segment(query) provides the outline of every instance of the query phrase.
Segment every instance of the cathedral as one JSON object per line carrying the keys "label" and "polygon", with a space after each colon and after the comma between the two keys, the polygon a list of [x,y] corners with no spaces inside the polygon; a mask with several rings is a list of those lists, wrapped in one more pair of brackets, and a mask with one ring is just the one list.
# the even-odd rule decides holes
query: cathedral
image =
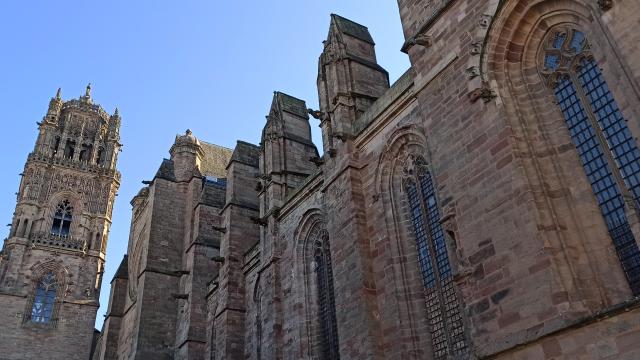
{"label": "cathedral", "polygon": [[[110,284],[110,298],[102,330],[94,330],[113,203],[120,181],[117,163],[121,119],[117,110],[111,116],[92,100],[90,86],[82,97],[64,102],[58,92],[40,125],[37,142],[25,165],[10,233],[0,254],[0,359],[164,360],[373,359],[640,359],[640,61],[640,1],[631,0],[397,0],[406,42],[397,45],[411,60],[411,67],[392,85],[386,70],[377,63],[374,40],[367,27],[333,13],[318,64],[318,110],[292,95],[274,91],[259,145],[239,141],[232,150],[200,140],[190,131],[177,135],[169,153],[133,199],[128,250]],[[311,140],[311,121],[319,120],[322,136],[322,153]]]}

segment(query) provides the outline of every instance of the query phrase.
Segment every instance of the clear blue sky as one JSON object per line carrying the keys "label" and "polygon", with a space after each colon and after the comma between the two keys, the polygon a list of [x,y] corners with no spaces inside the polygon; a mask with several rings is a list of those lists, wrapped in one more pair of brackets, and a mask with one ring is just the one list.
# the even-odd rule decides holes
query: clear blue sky
{"label": "clear blue sky", "polygon": [[[392,83],[410,66],[407,57],[399,51],[403,38],[396,0],[328,0],[316,1],[292,0],[214,1],[208,0],[160,1],[156,0],[62,1],[1,1],[0,9],[0,115],[5,134],[0,144],[1,166],[5,173],[0,179],[1,222],[11,223],[21,171],[28,153],[32,150],[37,133],[36,122],[41,120],[56,89],[62,87],[64,100],[82,95],[88,82],[93,83],[93,99],[111,113],[117,105],[123,118],[121,134],[124,146],[118,165],[122,175],[122,183],[114,210],[97,329],[101,328],[109,294],[109,283],[127,247],[131,210],[129,202],[142,185],[140,180],[151,179],[177,134],[190,127],[199,139],[232,148],[238,138],[258,144],[274,89],[307,100],[307,106],[317,108],[317,61],[328,30],[330,13],[336,13],[369,27],[376,44],[378,62],[389,71]],[[321,144],[316,120],[312,120],[315,144]],[[3,239],[9,231],[3,228]]]}

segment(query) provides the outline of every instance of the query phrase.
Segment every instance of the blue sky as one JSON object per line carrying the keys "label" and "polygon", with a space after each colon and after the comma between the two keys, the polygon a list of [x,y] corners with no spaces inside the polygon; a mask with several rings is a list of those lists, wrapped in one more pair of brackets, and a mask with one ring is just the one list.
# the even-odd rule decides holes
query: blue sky
{"label": "blue sky", "polygon": [[[93,84],[93,99],[111,113],[117,105],[123,118],[121,133],[124,146],[118,166],[122,174],[122,183],[116,203],[107,254],[106,272],[96,327],[100,328],[108,301],[109,283],[127,247],[131,210],[129,202],[142,185],[141,180],[151,179],[174,140],[175,135],[190,128],[199,139],[232,148],[238,138],[257,144],[275,89],[306,100],[309,107],[317,108],[317,60],[328,31],[329,13],[336,13],[369,27],[376,44],[378,62],[387,69],[393,82],[410,66],[406,55],[399,51],[403,38],[396,0],[328,0],[216,1],[206,0],[160,1],[156,0],[62,1],[1,1],[0,9],[0,115],[5,134],[0,146],[2,157],[0,165],[6,174],[0,180],[1,221],[11,222],[21,172],[28,153],[32,150],[37,133],[36,123],[44,116],[49,100],[61,86],[64,100],[81,96],[88,82]],[[315,144],[321,144],[316,120],[312,120]],[[3,228],[3,239],[8,233],[8,228]]]}

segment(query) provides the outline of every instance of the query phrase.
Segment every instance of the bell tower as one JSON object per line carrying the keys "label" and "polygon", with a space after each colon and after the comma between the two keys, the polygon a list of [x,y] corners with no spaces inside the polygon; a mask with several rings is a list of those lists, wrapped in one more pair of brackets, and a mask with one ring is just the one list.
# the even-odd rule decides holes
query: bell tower
{"label": "bell tower", "polygon": [[46,114],[38,126],[39,132],[33,152],[28,155],[17,196],[17,202],[9,234],[0,253],[0,350],[3,359],[20,359],[40,357],[45,353],[53,359],[88,359],[90,351],[104,265],[106,248],[114,200],[120,183],[120,174],[116,168],[117,157],[121,148],[119,132],[121,119],[117,109],[111,116],[100,106],[93,103],[90,83],[84,94],[77,99],[62,101],[60,88],[50,102]]}

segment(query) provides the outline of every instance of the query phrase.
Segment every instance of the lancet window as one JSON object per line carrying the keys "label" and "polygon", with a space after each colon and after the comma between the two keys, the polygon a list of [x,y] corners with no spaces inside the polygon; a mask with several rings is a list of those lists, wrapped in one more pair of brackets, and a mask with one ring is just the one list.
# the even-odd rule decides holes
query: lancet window
{"label": "lancet window", "polygon": [[423,159],[411,155],[405,163],[404,174],[404,188],[408,201],[412,226],[414,231],[420,269],[424,286],[428,320],[429,321],[434,359],[462,358],[468,354],[468,348],[460,305],[457,296],[445,238],[445,234],[440,223],[440,215],[432,177]]}
{"label": "lancet window", "polygon": [[560,27],[549,33],[540,57],[541,73],[553,91],[562,112],[573,143],[576,147],[577,151],[616,250],[623,269],[634,295],[640,295],[640,252],[629,223],[630,216],[638,216],[638,201],[640,197],[640,150],[627,125],[627,121],[620,110],[592,54],[589,43],[584,33],[571,27]]}
{"label": "lancet window", "polygon": [[333,273],[328,232],[317,223],[310,232],[307,242],[312,247],[315,278],[317,294],[317,303],[320,344],[321,359],[334,360],[340,359],[334,290]]}

